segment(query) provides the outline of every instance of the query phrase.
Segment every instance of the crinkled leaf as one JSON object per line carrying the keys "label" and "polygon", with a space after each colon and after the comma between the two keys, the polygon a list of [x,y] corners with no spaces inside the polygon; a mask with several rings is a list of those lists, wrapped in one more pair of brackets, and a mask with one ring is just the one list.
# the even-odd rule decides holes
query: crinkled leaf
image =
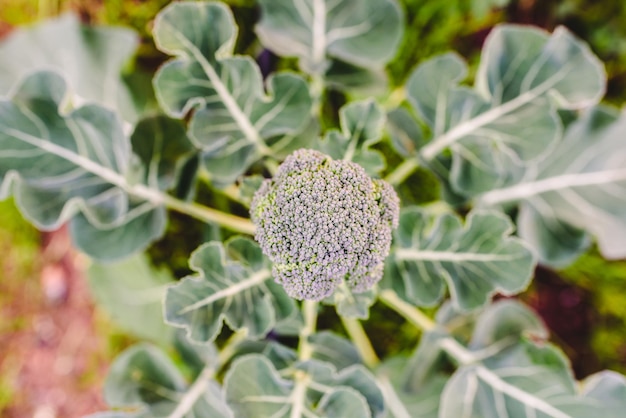
{"label": "crinkled leaf", "polygon": [[380,141],[385,120],[385,116],[381,108],[372,100],[353,102],[341,108],[339,113],[341,127],[341,131],[332,130],[327,133],[324,139],[320,141],[320,150],[332,157],[333,159],[353,161],[363,166],[370,175],[375,175],[385,167],[385,160],[380,152],[369,149],[372,145]]}
{"label": "crinkled leaf", "polygon": [[603,417],[614,418],[622,417],[626,408],[626,376],[610,371],[603,371],[590,376],[585,379],[583,383],[582,393],[585,398],[598,401],[600,403]]}
{"label": "crinkled leaf", "polygon": [[167,113],[178,118],[185,116],[192,108],[196,109],[191,119],[189,131],[190,137],[203,152],[205,165],[217,184],[229,184],[246,170],[250,164],[262,156],[272,152],[265,142],[271,138],[299,132],[308,122],[312,103],[306,82],[297,75],[284,73],[270,77],[267,81],[267,95],[258,65],[249,57],[232,55],[237,31],[232,14],[225,4],[208,2],[181,2],[172,4],[159,13],[155,22],[154,34],[157,45],[161,50],[177,57],[161,67],[155,77],[154,81],[157,97]]}
{"label": "crinkled leaf", "polygon": [[403,108],[397,108],[387,114],[387,122],[386,127],[394,147],[402,156],[407,157],[416,155],[418,150],[424,145],[424,134],[421,128],[407,110]]}
{"label": "crinkled leaf", "polygon": [[430,126],[435,137],[444,133],[446,129],[447,109],[450,105],[449,95],[454,86],[467,77],[467,65],[461,57],[454,53],[448,53],[432,58],[418,66],[408,79],[406,87],[408,100],[426,124]]}
{"label": "crinkled leaf", "polygon": [[532,253],[521,240],[509,236],[513,228],[508,218],[496,212],[476,211],[469,213],[465,227],[457,216],[449,214],[434,216],[414,207],[401,212],[399,227],[395,232],[394,247],[385,264],[385,277],[381,283],[382,287],[392,288],[405,300],[420,305],[433,305],[442,298],[445,290],[444,281],[448,285],[454,305],[463,310],[475,309],[485,304],[493,293],[513,294],[522,290],[528,285],[535,263]]}
{"label": "crinkled leaf", "polygon": [[[395,0],[360,0],[349,2],[342,2],[326,0],[289,0],[283,1],[261,0],[261,20],[256,27],[256,31],[262,43],[278,55],[298,57],[301,68],[307,73],[323,74],[328,71],[333,83],[344,86],[343,80],[353,85],[357,81],[363,81],[368,84],[376,79],[376,69],[381,69],[396,53],[403,31],[403,22],[401,10]],[[350,75],[349,80],[344,76],[347,71]],[[361,67],[359,72],[356,67]]]}
{"label": "crinkled leaf", "polygon": [[522,336],[531,337],[537,340],[546,340],[548,337],[548,332],[540,318],[526,306],[515,300],[502,300],[495,303],[487,308],[478,318],[474,326],[474,331],[469,346],[470,349],[477,350],[493,346],[497,344],[501,345],[517,341]]}
{"label": "crinkled leaf", "polygon": [[367,319],[369,316],[369,309],[376,299],[376,291],[371,289],[357,294],[345,285],[343,285],[338,287],[330,297],[324,299],[324,303],[334,305],[338,314],[348,318],[354,318]]}
{"label": "crinkled leaf", "polygon": [[[382,394],[372,375],[365,367],[359,364],[350,366],[339,370],[335,368],[332,364],[313,360],[296,364],[297,369],[305,371],[310,378],[317,384],[328,387],[346,387],[354,390],[366,400],[369,413],[362,416],[381,417],[384,412],[384,402]],[[308,393],[309,398],[315,404],[319,403],[322,404],[324,400],[323,393],[313,390]]]}
{"label": "crinkled leaf", "polygon": [[417,390],[413,390],[404,384],[406,373],[408,359],[404,357],[394,357],[386,360],[382,367],[377,371],[377,378],[385,399],[385,404],[391,418],[438,418],[439,404],[440,396],[448,377],[441,375],[434,375],[429,378],[427,382]]}
{"label": "crinkled leaf", "polygon": [[96,259],[109,260],[122,258],[142,249],[162,234],[165,224],[165,210],[154,198],[154,193],[141,184],[131,184],[126,176],[130,175],[131,148],[118,119],[113,113],[97,105],[87,105],[66,114],[60,111],[67,93],[65,81],[55,73],[41,72],[29,76],[15,92],[12,101],[0,101],[0,198],[5,198],[12,190],[23,214],[40,229],[54,229],[69,220],[71,234],[77,247]]}
{"label": "crinkled leaf", "polygon": [[219,385],[208,376],[203,376],[190,387],[174,364],[162,351],[148,344],[141,344],[129,348],[117,357],[111,366],[105,385],[105,398],[110,407],[147,409],[147,416],[158,418],[166,418],[176,410],[181,417],[190,418],[200,416],[209,416],[218,418],[235,418],[225,403],[224,396]]}
{"label": "crinkled leaf", "polygon": [[[313,416],[342,418],[347,416],[370,417],[380,417],[384,407],[381,393],[371,375],[361,366],[353,366],[338,372],[332,365],[313,360],[297,365],[298,373],[306,373],[308,378],[302,383],[307,385],[302,392],[295,390],[299,384],[282,376],[270,361],[261,355],[253,354],[241,357],[235,361],[225,377],[225,390],[227,401],[238,418],[269,416],[278,418],[289,417],[295,407]],[[328,388],[322,392],[315,388],[320,387]]]}
{"label": "crinkled leaf", "polygon": [[76,94],[75,100],[81,102],[86,101],[100,104],[110,109],[119,111],[127,121],[134,123],[138,117],[138,112],[133,104],[130,92],[121,77],[122,68],[133,55],[138,44],[138,37],[133,31],[119,27],[98,27],[83,25],[75,15],[67,14],[60,17],[46,21],[29,28],[16,28],[5,41],[0,44],[0,54],[3,58],[0,62],[0,96],[6,95],[27,74],[43,70],[54,70],[70,80],[72,93]]}
{"label": "crinkled leaf", "polygon": [[174,186],[179,177],[185,161],[190,158],[195,149],[187,137],[184,126],[181,121],[160,115],[143,118],[137,125],[130,139],[133,151],[139,158],[144,168],[141,181],[153,189],[168,190]]}
{"label": "crinkled leaf", "polygon": [[164,270],[156,270],[144,255],[137,255],[127,260],[114,264],[103,264],[95,263],[91,265],[87,273],[87,278],[91,294],[95,299],[100,307],[113,319],[118,326],[136,336],[159,343],[163,346],[167,346],[172,342],[173,332],[162,320],[162,302],[166,286],[173,281],[171,274]]}
{"label": "crinkled leaf", "polygon": [[200,342],[213,341],[221,329],[224,320],[232,330],[246,328],[251,339],[265,336],[280,319],[287,318],[294,314],[295,302],[285,294],[281,286],[271,280],[271,266],[256,243],[246,238],[235,237],[223,245],[219,242],[212,242],[204,244],[193,253],[190,259],[190,267],[197,273],[187,277],[167,290],[165,300],[165,319],[169,324],[186,329],[189,336],[193,341]]}
{"label": "crinkled leaf", "polygon": [[308,339],[313,348],[312,358],[324,362],[331,363],[338,371],[355,364],[361,364],[362,360],[359,353],[351,342],[329,331],[324,331],[314,334]]}
{"label": "crinkled leaf", "polygon": [[463,367],[456,371],[445,387],[441,398],[440,417],[450,418],[462,416],[474,418],[489,416],[575,418],[591,417],[601,409],[601,403],[585,398],[576,393],[574,380],[571,375],[569,364],[562,353],[549,345],[537,346],[532,343],[525,341],[511,349],[507,350],[481,364],[474,364]]}
{"label": "crinkled leaf", "polygon": [[476,80],[476,91],[456,85],[465,75],[465,65],[456,55],[448,54],[437,57],[417,68],[410,80],[407,93],[410,101],[434,133],[434,140],[422,148],[420,156],[427,161],[434,161],[447,146],[452,150],[451,183],[457,191],[469,196],[519,181],[527,164],[538,161],[544,157],[560,138],[562,127],[556,112],[556,108],[573,109],[583,108],[598,101],[604,92],[605,74],[601,64],[584,43],[576,38],[564,28],[559,28],[551,35],[537,29],[512,25],[500,25],[491,32],[485,43]]}
{"label": "crinkled leaf", "polygon": [[553,265],[564,265],[585,249],[588,241],[582,231],[588,231],[597,239],[600,250],[606,258],[623,258],[626,254],[626,167],[626,145],[623,140],[626,129],[626,116],[623,112],[618,118],[613,111],[600,107],[587,111],[578,121],[570,124],[562,141],[546,159],[539,164],[536,170],[529,172],[526,179],[518,184],[486,193],[479,197],[478,202],[483,205],[494,205],[519,202],[520,206],[518,225],[520,235],[536,249],[542,262]]}

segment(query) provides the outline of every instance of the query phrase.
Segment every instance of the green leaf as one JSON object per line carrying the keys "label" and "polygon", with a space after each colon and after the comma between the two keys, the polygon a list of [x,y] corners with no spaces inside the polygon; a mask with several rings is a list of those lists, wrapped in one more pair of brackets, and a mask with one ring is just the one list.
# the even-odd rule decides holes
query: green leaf
{"label": "green leaf", "polygon": [[138,156],[144,168],[141,181],[153,189],[168,190],[175,185],[186,160],[190,158],[194,151],[194,147],[188,139],[182,122],[162,115],[157,115],[144,118],[137,125],[130,139],[134,154]]}
{"label": "green leaf", "polygon": [[138,44],[138,35],[131,30],[119,27],[95,27],[81,24],[77,16],[69,13],[60,17],[43,22],[28,28],[16,28],[0,45],[0,54],[3,58],[0,63],[0,96],[8,96],[11,89],[15,87],[24,75],[43,70],[52,70],[63,75],[66,80],[71,80],[72,100],[80,104],[85,102],[96,103],[120,112],[128,122],[134,123],[138,117],[138,111],[133,104],[130,92],[121,77],[122,68],[134,54]]}
{"label": "green leaf", "polygon": [[[395,0],[358,0],[350,2],[336,2],[325,0],[290,0],[278,2],[270,0],[261,0],[261,19],[256,28],[256,32],[264,46],[281,56],[297,57],[301,68],[306,72],[312,74],[324,74],[328,71],[335,84],[342,84],[342,80],[352,84],[357,80],[369,83],[377,78],[376,70],[381,69],[395,55],[403,33],[403,15]],[[345,77],[346,72],[350,74],[349,80]],[[361,67],[360,71],[353,67]]]}
{"label": "green leaf", "polygon": [[182,2],[172,4],[159,13],[155,21],[154,36],[159,49],[177,57],[161,67],[155,77],[154,82],[158,100],[169,115],[179,118],[184,117],[191,109],[195,109],[190,122],[189,136],[203,152],[205,165],[217,184],[229,184],[247,169],[249,165],[263,156],[273,154],[266,142],[271,138],[299,132],[308,123],[312,103],[307,84],[299,75],[284,73],[270,77],[267,81],[267,95],[258,65],[249,57],[232,55],[237,31],[232,14],[224,4],[208,2]]}
{"label": "green leaf", "polygon": [[440,417],[449,418],[462,416],[471,417],[499,416],[530,417],[580,418],[592,416],[602,407],[599,403],[584,398],[576,393],[574,380],[571,375],[570,368],[563,354],[548,344],[540,347],[528,342],[523,342],[513,348],[502,353],[482,364],[473,364],[463,367],[456,371],[445,387],[441,398]]}
{"label": "green leaf", "polygon": [[224,384],[227,401],[238,418],[257,417],[291,417],[294,409],[301,411],[300,416],[341,417],[380,417],[384,410],[382,395],[371,375],[363,366],[352,366],[337,372],[332,365],[313,360],[297,364],[294,372],[298,375],[305,373],[307,377],[295,381],[285,378],[286,370],[280,374],[268,359],[258,354],[249,354],[236,360],[226,375]]}
{"label": "green leaf", "polygon": [[407,368],[407,362],[409,360],[405,357],[393,357],[386,360],[377,373],[377,379],[383,393],[387,410],[391,418],[438,418],[439,404],[439,400],[440,396],[448,377],[440,375],[434,375],[430,377],[427,382],[417,390],[413,390],[404,384]]}
{"label": "green leaf", "polygon": [[473,350],[478,350],[499,345],[504,345],[519,341],[522,336],[532,338],[537,341],[548,339],[548,332],[539,316],[521,303],[515,300],[501,300],[488,307],[478,318],[474,326],[474,331],[468,347]]}
{"label": "green leaf", "polygon": [[123,262],[107,265],[95,263],[90,266],[87,275],[90,292],[98,304],[113,320],[119,327],[138,337],[156,342],[163,346],[168,346],[172,341],[172,329],[163,323],[161,302],[165,293],[166,286],[173,281],[170,273],[164,270],[158,271],[151,266],[147,258],[142,255],[137,255]]}
{"label": "green leaf", "polygon": [[188,336],[195,342],[209,342],[215,339],[222,327],[222,322],[226,321],[231,329],[236,330],[246,328],[250,338],[262,338],[276,325],[277,321],[293,316],[296,310],[294,301],[285,294],[281,286],[271,281],[271,264],[263,255],[257,244],[246,238],[236,237],[223,244],[219,242],[212,242],[201,245],[190,257],[190,267],[197,273],[185,278],[177,284],[167,289],[164,306],[166,322],[171,325],[186,329]]}
{"label": "green leaf", "polygon": [[412,115],[405,108],[397,108],[387,114],[387,122],[386,127],[394,147],[402,156],[407,157],[416,155],[418,150],[424,145],[424,134],[421,128],[414,119]]}
{"label": "green leaf", "polygon": [[512,186],[491,191],[478,197],[478,204],[485,206],[519,203],[518,227],[520,235],[535,248],[542,262],[550,265],[563,266],[572,260],[589,245],[583,231],[588,231],[597,239],[599,248],[604,257],[611,259],[626,257],[626,147],[623,140],[623,133],[626,129],[626,114],[616,115],[614,111],[603,107],[598,107],[585,112],[579,120],[569,125],[563,140],[546,159],[527,175],[524,181]]}
{"label": "green leaf", "polygon": [[323,302],[335,306],[337,313],[342,316],[349,318],[354,318],[367,319],[369,316],[369,309],[374,303],[376,299],[376,292],[371,289],[364,292],[356,293],[351,290],[344,282],[342,285],[338,286],[330,297],[326,298]]}
{"label": "green leaf", "polygon": [[462,310],[476,309],[488,302],[490,296],[497,292],[510,295],[521,291],[528,285],[535,263],[532,253],[521,240],[509,236],[513,228],[508,218],[496,212],[474,211],[469,214],[464,227],[457,216],[448,214],[438,216],[429,214],[415,207],[402,210],[398,228],[395,232],[394,247],[386,263],[386,272],[380,286],[393,289],[405,300],[423,306],[432,306],[443,298],[446,282],[449,288],[453,304]]}
{"label": "green leaf", "polygon": [[585,398],[595,400],[600,403],[602,410],[602,417],[617,418],[623,416],[626,405],[626,377],[615,372],[609,371],[603,371],[590,376],[584,379],[582,393]]}
{"label": "green leaf", "polygon": [[385,166],[385,160],[380,152],[368,149],[381,140],[383,127],[385,122],[385,116],[381,108],[372,100],[352,102],[341,108],[339,112],[341,131],[332,130],[327,133],[324,139],[320,141],[320,150],[335,159],[353,161],[363,166],[370,175],[378,174]]}
{"label": "green leaf", "polygon": [[596,103],[604,93],[605,75],[601,64],[585,44],[563,28],[558,28],[551,36],[538,29],[512,25],[500,25],[491,32],[484,45],[474,90],[456,85],[466,74],[465,64],[455,55],[448,54],[437,57],[417,68],[410,80],[407,91],[409,100],[434,132],[434,139],[420,150],[420,158],[433,162],[445,148],[450,148],[452,152],[450,182],[457,191],[470,196],[519,181],[527,165],[541,160],[561,137],[562,126],[555,109],[580,109]]}
{"label": "green leaf", "polygon": [[449,96],[454,86],[468,76],[467,64],[457,53],[447,53],[432,58],[418,66],[409,77],[406,87],[408,101],[418,113],[424,122],[431,127],[434,136],[442,135],[446,128],[446,112],[450,102]]}
{"label": "green leaf", "polygon": [[323,331],[314,334],[308,339],[313,348],[312,358],[324,362],[332,364],[336,369],[340,370],[353,365],[362,363],[361,356],[352,343],[346,339],[335,334],[329,331]]}
{"label": "green leaf", "polygon": [[200,416],[207,416],[219,418],[234,418],[225,402],[223,393],[217,383],[211,379],[211,375],[203,374],[189,388],[181,374],[170,359],[160,350],[148,344],[141,344],[129,348],[117,357],[111,366],[105,385],[105,398],[110,407],[147,409],[146,417],[162,418],[177,416],[189,418]]}
{"label": "green leaf", "polygon": [[67,113],[61,110],[67,96],[66,84],[60,76],[49,72],[40,72],[27,77],[15,92],[12,101],[0,101],[0,198],[6,198],[13,190],[18,205],[24,216],[41,229],[48,230],[55,229],[65,222],[70,220],[70,232],[77,247],[93,257],[102,260],[120,259],[142,249],[162,234],[165,224],[165,213],[158,190],[150,190],[142,184],[136,184],[127,178],[130,174],[131,149],[120,122],[113,113],[97,105],[87,105]]}

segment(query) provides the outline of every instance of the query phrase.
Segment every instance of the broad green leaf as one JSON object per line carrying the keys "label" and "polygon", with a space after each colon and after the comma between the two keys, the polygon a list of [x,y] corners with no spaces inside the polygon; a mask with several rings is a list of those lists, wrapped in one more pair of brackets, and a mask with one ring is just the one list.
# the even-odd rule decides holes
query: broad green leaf
{"label": "broad green leaf", "polygon": [[262,356],[271,362],[275,369],[280,372],[289,368],[297,361],[298,354],[296,350],[269,339],[263,339],[261,340],[247,340],[238,345],[236,352],[233,356],[233,360],[251,354],[257,354]]}
{"label": "broad green leaf", "polygon": [[361,356],[352,343],[346,339],[328,331],[324,331],[313,334],[308,340],[313,347],[312,358],[324,362],[331,363],[336,369],[340,370],[353,365],[362,363]]}
{"label": "broad green leaf", "polygon": [[40,229],[48,230],[55,229],[65,222],[70,221],[70,232],[77,247],[93,257],[102,260],[120,259],[144,248],[162,234],[165,224],[165,211],[159,201],[163,198],[158,190],[151,190],[128,179],[130,175],[131,149],[128,139],[123,133],[121,123],[113,113],[97,105],[87,105],[69,112],[63,112],[67,92],[66,83],[60,76],[49,72],[40,72],[27,77],[15,92],[11,100],[0,103],[0,198],[6,198],[10,192],[15,193],[17,204],[24,215]]}
{"label": "broad green leaf", "polygon": [[394,147],[402,156],[407,157],[416,155],[418,150],[424,145],[424,134],[421,128],[407,110],[403,108],[397,108],[387,114],[387,122],[386,127]]}
{"label": "broad green leaf", "polygon": [[209,2],[181,2],[172,4],[159,13],[155,22],[154,35],[158,48],[175,57],[160,68],[154,80],[157,97],[162,106],[170,116],[183,118],[191,109],[195,109],[190,122],[189,136],[203,152],[205,165],[217,184],[230,184],[255,161],[262,157],[273,153],[268,144],[274,137],[298,133],[308,123],[312,103],[306,82],[299,76],[289,73],[276,74],[266,81],[267,95],[259,68],[251,58],[232,55],[237,31],[232,14],[225,4]]}
{"label": "broad green leaf", "polygon": [[444,149],[450,148],[452,152],[450,181],[455,190],[469,196],[519,181],[527,165],[541,160],[555,145],[561,136],[562,126],[555,109],[580,109],[596,103],[604,93],[605,75],[601,64],[584,43],[576,38],[564,28],[559,28],[551,35],[537,29],[512,25],[500,25],[491,32],[484,45],[474,90],[456,85],[465,75],[465,65],[457,56],[450,54],[439,56],[418,67],[410,79],[407,92],[409,100],[432,130],[435,138],[421,149],[419,157],[427,161],[435,161]]}
{"label": "broad green leaf", "polygon": [[573,260],[589,244],[583,232],[588,230],[597,240],[599,248],[604,257],[613,259],[626,257],[626,146],[623,140],[626,129],[626,114],[616,115],[614,111],[598,106],[584,113],[578,121],[570,124],[562,141],[544,161],[528,173],[524,181],[512,186],[487,192],[477,198],[478,205],[489,206],[516,203],[520,204],[518,222],[519,235],[537,250],[542,263],[561,266]]}
{"label": "broad green leaf", "polygon": [[227,402],[238,418],[274,417],[279,418],[314,416],[323,417],[380,417],[384,407],[381,393],[371,375],[361,366],[352,366],[337,372],[332,365],[314,360],[297,364],[292,374],[300,375],[304,373],[305,377],[295,381],[285,377],[288,373],[285,370],[280,374],[269,360],[262,355],[250,354],[236,360],[226,375],[224,384]]}
{"label": "broad green leaf", "polygon": [[385,166],[384,156],[379,152],[368,149],[373,145],[381,140],[385,116],[381,108],[371,100],[353,102],[341,108],[339,112],[341,131],[335,130],[330,130],[320,142],[320,150],[335,159],[353,161],[363,166],[370,175],[377,175]]}
{"label": "broad green leaf", "polygon": [[446,122],[448,108],[451,104],[449,96],[453,88],[466,78],[468,72],[466,63],[460,56],[454,53],[448,53],[432,58],[418,66],[409,77],[406,87],[408,100],[426,124],[430,126],[435,137],[443,134],[448,126]]}
{"label": "broad green leaf", "polygon": [[482,364],[470,364],[457,370],[447,384],[441,397],[440,418],[467,417],[471,418],[496,417],[520,417],[589,418],[603,409],[600,402],[580,396],[576,391],[570,368],[563,354],[549,345],[537,346],[529,342],[523,342],[513,348],[501,353]]}
{"label": "broad green leaf", "polygon": [[165,287],[173,281],[171,274],[163,270],[158,271],[150,265],[149,261],[144,255],[137,255],[127,260],[114,264],[92,264],[87,273],[87,278],[91,294],[98,303],[98,307],[103,309],[119,327],[138,337],[156,342],[163,346],[168,346],[172,341],[172,329],[163,323],[161,302],[165,293]]}
{"label": "broad green leaf", "polygon": [[133,31],[119,27],[95,27],[81,24],[77,16],[69,13],[60,17],[43,22],[29,28],[16,28],[0,45],[0,92],[0,96],[8,96],[11,89],[15,87],[24,75],[43,70],[52,70],[63,75],[66,80],[71,80],[70,87],[74,95],[73,100],[81,104],[85,102],[97,103],[115,111],[119,111],[128,122],[134,123],[138,117],[138,111],[133,104],[131,94],[121,78],[122,68],[135,52],[138,44],[138,36]]}
{"label": "broad green leaf", "polygon": [[609,371],[602,371],[588,377],[583,382],[583,386],[582,393],[585,398],[596,400],[601,403],[602,413],[602,417],[615,418],[622,417],[626,408],[626,377],[615,372]]}
{"label": "broad green leaf", "polygon": [[187,137],[184,126],[181,121],[161,115],[145,117],[137,125],[130,139],[134,154],[139,157],[143,168],[141,182],[152,188],[162,190],[168,190],[176,184],[184,163],[194,152],[194,148]]}
{"label": "broad green leaf", "polygon": [[423,306],[432,306],[442,298],[447,284],[454,305],[462,310],[471,310],[484,305],[494,293],[514,294],[522,290],[528,285],[535,263],[532,253],[521,240],[509,236],[514,228],[506,216],[492,211],[473,211],[468,215],[465,227],[457,216],[449,214],[438,216],[429,214],[415,207],[401,211],[399,226],[395,232],[394,246],[385,264],[385,276],[380,286],[393,289],[405,300]]}
{"label": "broad green leaf", "polygon": [[246,238],[236,237],[223,244],[219,242],[212,242],[201,245],[190,257],[190,267],[197,273],[185,278],[177,284],[167,289],[164,306],[166,322],[171,325],[186,329],[188,335],[194,342],[212,342],[218,334],[225,320],[232,330],[247,329],[250,338],[262,338],[282,319],[288,318],[295,313],[295,303],[283,290],[281,286],[271,280],[271,266],[256,243]]}
{"label": "broad green leaf", "polygon": [[353,86],[355,82],[366,84],[378,83],[377,78],[382,77],[378,71],[395,55],[403,32],[403,19],[401,11],[395,0],[360,0],[349,2],[322,0],[289,0],[283,1],[261,0],[261,20],[255,29],[263,45],[281,56],[297,57],[301,68],[307,73],[327,76],[333,84],[346,87],[346,83]]}
{"label": "broad green leaf", "polygon": [[147,410],[146,416],[157,418],[164,418],[174,416],[189,418],[203,416],[221,418],[235,418],[225,402],[224,395],[216,382],[211,378],[210,374],[201,374],[192,386],[188,386],[182,375],[170,359],[161,351],[155,347],[147,344],[141,344],[129,348],[117,357],[111,366],[105,385],[105,398],[109,406],[117,408],[135,408],[140,411]]}
{"label": "broad green leaf", "polygon": [[548,332],[540,318],[526,306],[515,300],[502,300],[495,303],[487,308],[478,318],[474,326],[474,331],[469,346],[470,349],[475,350],[483,349],[497,345],[504,346],[518,341],[522,336],[527,337],[531,337],[536,340],[547,340],[548,336]]}
{"label": "broad green leaf", "polygon": [[[349,366],[340,370],[336,369],[332,364],[313,360],[298,363],[295,367],[299,370],[305,371],[314,383],[323,387],[338,388],[342,387],[351,389],[356,391],[358,396],[364,398],[369,413],[361,416],[370,416],[374,418],[383,416],[385,410],[383,397],[381,392],[373,377],[365,367],[359,364]],[[312,387],[308,395],[310,400],[315,404],[320,405],[324,403],[325,393]],[[329,414],[329,416],[346,416],[344,415],[335,415]]]}
{"label": "broad green leaf", "polygon": [[408,359],[405,357],[395,357],[385,360],[384,364],[377,371],[377,380],[384,396],[386,409],[388,410],[390,418],[438,418],[439,404],[439,400],[440,396],[448,377],[441,375],[434,375],[429,377],[428,381],[417,390],[413,390],[404,384],[406,373]]}
{"label": "broad green leaf", "polygon": [[455,358],[461,365],[448,382],[441,396],[439,417],[448,418],[463,416],[472,418],[497,417],[546,417],[573,418],[593,416],[592,411],[604,411],[603,405],[591,396],[586,396],[578,391],[569,362],[562,352],[547,342],[547,330],[537,315],[519,302],[512,300],[501,300],[490,306],[479,315],[474,325],[474,330],[467,352],[460,357],[457,349],[451,350],[450,335],[440,337],[439,348]]}

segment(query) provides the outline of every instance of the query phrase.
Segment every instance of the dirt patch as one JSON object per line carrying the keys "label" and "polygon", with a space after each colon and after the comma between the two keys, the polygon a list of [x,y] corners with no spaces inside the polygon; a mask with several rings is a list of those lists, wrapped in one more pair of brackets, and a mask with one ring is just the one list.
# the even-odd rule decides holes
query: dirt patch
{"label": "dirt patch", "polygon": [[106,337],[103,333],[83,276],[81,258],[72,250],[65,230],[42,235],[42,246],[26,270],[16,264],[16,256],[12,242],[0,241],[0,250],[5,256],[1,264],[0,289],[1,298],[0,314],[0,416],[11,418],[33,417],[38,418],[72,418],[106,409],[101,394],[103,381],[109,361]]}

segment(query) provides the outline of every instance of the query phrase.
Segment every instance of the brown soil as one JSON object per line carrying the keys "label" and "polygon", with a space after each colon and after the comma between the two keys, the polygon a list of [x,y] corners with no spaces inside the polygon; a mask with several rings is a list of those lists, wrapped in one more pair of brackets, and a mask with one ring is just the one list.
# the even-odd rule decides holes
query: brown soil
{"label": "brown soil", "polygon": [[[39,266],[34,266],[33,271],[39,272],[39,277],[34,276],[29,278],[15,277],[19,282],[14,281],[6,267],[0,274],[0,293],[4,302],[0,309],[0,317],[9,324],[0,328],[0,398],[5,398],[0,404],[0,416],[8,418],[72,418],[106,409],[101,394],[101,390],[108,361],[106,338],[98,327],[93,304],[82,275],[81,258],[72,251],[65,230],[44,234]],[[0,251],[5,246],[11,243],[0,243]]]}

